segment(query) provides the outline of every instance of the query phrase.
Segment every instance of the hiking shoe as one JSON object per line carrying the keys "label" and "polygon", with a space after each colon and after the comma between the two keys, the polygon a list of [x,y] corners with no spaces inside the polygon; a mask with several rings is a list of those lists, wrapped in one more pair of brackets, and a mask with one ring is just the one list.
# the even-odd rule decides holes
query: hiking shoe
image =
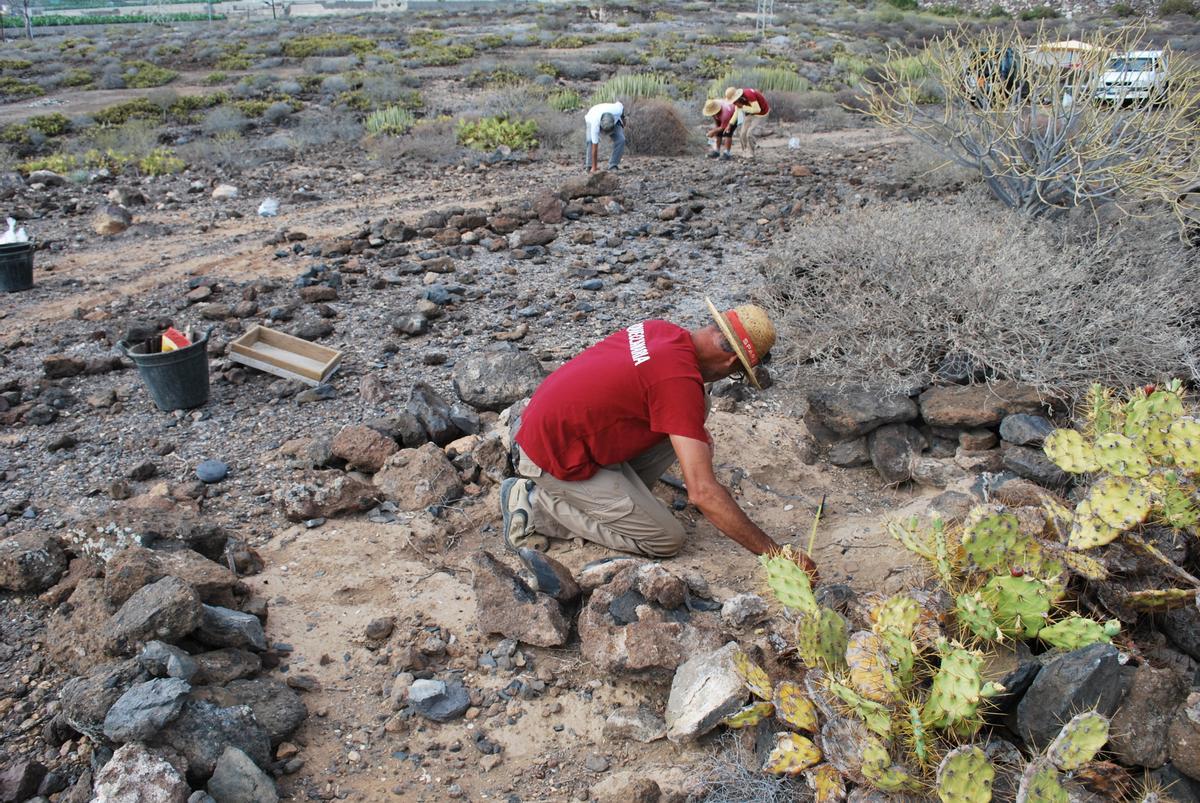
{"label": "hiking shoe", "polygon": [[715,159],[719,158],[720,154],[718,151],[709,151],[706,158]]}
{"label": "hiking shoe", "polygon": [[730,153],[727,151],[720,153],[720,158],[723,160],[729,160],[732,158]]}
{"label": "hiking shoe", "polygon": [[515,477],[506,479],[500,485],[500,506],[503,520],[502,529],[505,542],[509,549],[515,552],[523,548],[535,549],[539,551],[546,551],[549,546],[549,541],[531,528],[532,509],[530,503],[530,494],[534,487],[533,481]]}

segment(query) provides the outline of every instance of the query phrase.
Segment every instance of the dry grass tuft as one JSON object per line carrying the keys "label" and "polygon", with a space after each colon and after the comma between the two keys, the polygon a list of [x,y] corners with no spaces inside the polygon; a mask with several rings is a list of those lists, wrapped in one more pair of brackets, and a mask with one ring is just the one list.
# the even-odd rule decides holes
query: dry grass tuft
{"label": "dry grass tuft", "polygon": [[629,151],[636,155],[659,156],[678,156],[686,154],[695,147],[695,133],[688,125],[676,104],[663,100],[644,100],[626,103],[629,121],[625,131]]}

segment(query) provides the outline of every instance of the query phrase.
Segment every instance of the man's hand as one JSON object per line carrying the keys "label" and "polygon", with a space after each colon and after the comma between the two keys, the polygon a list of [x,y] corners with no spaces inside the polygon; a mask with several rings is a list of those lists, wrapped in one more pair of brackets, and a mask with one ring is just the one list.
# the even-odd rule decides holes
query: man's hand
{"label": "man's hand", "polygon": [[814,560],[806,553],[800,550],[792,550],[791,555],[794,562],[809,575],[810,581],[814,588],[820,583],[820,576]]}

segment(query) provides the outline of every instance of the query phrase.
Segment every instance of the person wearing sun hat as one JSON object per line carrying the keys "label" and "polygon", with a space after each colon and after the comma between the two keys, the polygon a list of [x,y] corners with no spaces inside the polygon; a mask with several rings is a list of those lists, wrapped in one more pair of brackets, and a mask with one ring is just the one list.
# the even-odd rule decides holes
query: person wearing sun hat
{"label": "person wearing sun hat", "polygon": [[711,98],[706,100],[702,110],[703,116],[712,118],[714,126],[706,132],[706,137],[714,141],[714,148],[707,154],[709,158],[731,159],[731,151],[733,136],[738,126],[740,116],[736,107],[731,102],[721,99]]}
{"label": "person wearing sun hat", "polygon": [[[755,555],[776,553],[781,547],[748,517],[713,472],[713,443],[705,427],[708,405],[705,384],[740,373],[761,389],[757,372],[776,341],[775,329],[765,309],[749,303],[721,312],[706,298],[712,322],[691,330],[663,320],[639,321],[589,347],[549,375],[536,390],[514,427],[513,461],[520,476],[504,480],[499,491],[505,544],[515,551],[548,549],[551,538],[566,539],[577,536],[613,549],[664,559],[678,553],[685,540],[684,527],[651,492],[652,485],[678,459],[689,499],[720,532]],[[802,552],[798,563],[816,578],[816,565]]]}
{"label": "person wearing sun hat", "polygon": [[751,133],[760,121],[766,118],[770,110],[769,104],[765,96],[757,90],[752,88],[745,88],[727,87],[724,97],[743,113],[744,117],[738,132],[740,146],[743,151],[749,149],[753,155],[756,147]]}

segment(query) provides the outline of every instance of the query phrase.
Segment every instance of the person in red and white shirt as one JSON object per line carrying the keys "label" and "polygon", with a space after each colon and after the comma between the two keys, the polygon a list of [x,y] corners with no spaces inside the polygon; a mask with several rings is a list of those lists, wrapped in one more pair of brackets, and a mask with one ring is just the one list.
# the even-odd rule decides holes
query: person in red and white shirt
{"label": "person in red and white shirt", "polygon": [[[742,372],[757,387],[756,370],[775,342],[775,330],[763,308],[748,304],[722,313],[708,301],[715,323],[692,330],[659,319],[633,323],[580,353],[544,380],[521,415],[515,437],[514,455],[518,475],[501,483],[500,503],[506,542],[511,549],[548,549],[550,538],[580,537],[615,549],[660,558],[674,556],[684,544],[684,527],[650,491],[653,484],[677,458],[690,500],[720,532],[756,555],[778,553],[780,546],[749,518],[714,474],[712,441],[705,427],[707,400],[705,384]],[[815,576],[815,564],[802,552],[798,562]]]}
{"label": "person in red and white shirt", "polygon": [[702,110],[703,116],[712,118],[714,126],[706,132],[706,137],[714,142],[714,148],[707,154],[709,158],[731,159],[731,149],[734,134],[742,117],[732,102],[720,99],[707,99]]}
{"label": "person in red and white shirt", "polygon": [[751,133],[761,120],[765,119],[769,113],[770,107],[766,97],[756,89],[730,87],[725,90],[725,99],[733,104],[743,114],[743,121],[738,131],[740,147],[744,151],[748,149],[754,154],[756,146]]}

